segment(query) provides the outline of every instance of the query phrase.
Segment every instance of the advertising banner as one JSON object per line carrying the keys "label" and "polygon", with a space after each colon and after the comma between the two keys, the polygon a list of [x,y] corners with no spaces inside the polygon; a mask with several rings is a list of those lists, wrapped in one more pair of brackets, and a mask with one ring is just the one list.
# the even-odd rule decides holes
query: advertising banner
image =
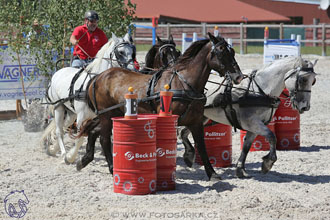
{"label": "advertising banner", "polygon": [[[24,99],[24,94],[19,66],[18,61],[14,61],[11,56],[16,56],[15,52],[11,54],[9,50],[7,49],[1,51],[0,54],[2,62],[0,64],[0,100],[13,100]],[[48,77],[42,76],[39,70],[36,66],[34,62],[26,58],[29,56],[20,56],[21,69],[22,73],[26,99],[40,98],[44,98],[48,82]]]}
{"label": "advertising banner", "polygon": [[264,64],[270,63],[271,62],[275,60],[290,56],[300,56],[300,45],[297,41],[293,40],[269,40],[264,42]]}

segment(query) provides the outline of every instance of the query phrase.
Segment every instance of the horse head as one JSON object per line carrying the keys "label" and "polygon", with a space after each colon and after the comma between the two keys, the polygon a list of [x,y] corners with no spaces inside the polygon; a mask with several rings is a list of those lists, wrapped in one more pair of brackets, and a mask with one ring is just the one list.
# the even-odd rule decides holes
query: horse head
{"label": "horse head", "polygon": [[136,57],[136,48],[134,44],[133,46],[133,42],[132,39],[128,33],[123,37],[125,38],[118,38],[113,32],[112,34],[112,38],[114,41],[114,48],[112,54],[109,56],[112,58],[114,53],[114,59],[116,60],[120,67],[131,70],[136,70],[135,68],[134,61]]}
{"label": "horse head", "polygon": [[181,54],[181,52],[176,49],[176,44],[173,39],[172,35],[170,35],[168,39],[169,40],[161,40],[157,35],[157,41],[158,53],[156,53],[155,60],[160,59],[161,62],[163,66],[167,66],[172,63],[174,63]]}
{"label": "horse head", "polygon": [[100,73],[112,67],[120,67],[131,70],[135,70],[134,62],[136,54],[136,50],[129,35],[130,34],[126,34],[124,38],[120,38],[116,36],[116,35],[112,33],[112,37],[98,52],[94,61],[87,66],[86,70],[96,73]]}
{"label": "horse head", "polygon": [[311,89],[314,84],[315,84],[316,80],[316,74],[314,71],[314,66],[316,62],[314,64],[310,61],[299,58],[296,67],[292,70],[286,73],[285,84],[286,88],[289,90],[289,94],[293,108],[298,110],[300,114],[310,109]]}
{"label": "horse head", "polygon": [[218,72],[221,76],[230,76],[230,77],[235,84],[239,84],[243,78],[243,75],[238,64],[237,63],[235,59],[235,52],[233,48],[227,43],[225,39],[220,36],[216,37],[214,36],[210,33],[208,33],[210,40],[212,44],[210,60],[210,67],[214,70]]}

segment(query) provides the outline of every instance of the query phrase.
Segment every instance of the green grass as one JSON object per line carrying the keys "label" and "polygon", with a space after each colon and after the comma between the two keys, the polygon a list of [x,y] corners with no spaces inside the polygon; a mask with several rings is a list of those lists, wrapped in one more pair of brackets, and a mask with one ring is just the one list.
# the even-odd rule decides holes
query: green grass
{"label": "green grass", "polygon": [[[321,46],[317,46],[315,47],[301,47],[301,54],[307,54],[322,55],[322,48]],[[247,51],[248,54],[263,54],[263,46],[248,46]],[[148,51],[151,47],[153,45],[146,45],[138,44],[137,46],[136,44],[137,51]],[[240,47],[238,46],[234,46],[235,51],[238,55],[240,52]],[[330,53],[330,48],[328,45],[326,52],[326,53],[329,57]],[[183,48],[179,45],[176,47],[181,51],[182,49]]]}

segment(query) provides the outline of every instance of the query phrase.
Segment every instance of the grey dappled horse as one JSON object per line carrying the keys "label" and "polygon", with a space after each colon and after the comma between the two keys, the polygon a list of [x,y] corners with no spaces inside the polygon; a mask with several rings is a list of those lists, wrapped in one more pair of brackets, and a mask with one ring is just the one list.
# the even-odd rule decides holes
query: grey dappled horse
{"label": "grey dappled horse", "polygon": [[[270,170],[277,159],[276,152],[276,138],[273,132],[266,126],[270,121],[279,103],[279,97],[285,87],[289,90],[289,94],[293,108],[297,109],[301,113],[310,110],[311,88],[315,81],[314,64],[299,57],[288,57],[274,62],[251,74],[238,85],[233,86],[227,83],[219,88],[219,85],[208,83],[206,86],[209,94],[204,112],[204,116],[214,121],[236,127],[247,131],[240,157],[236,165],[236,175],[241,178],[248,177],[245,167],[245,161],[252,143],[257,135],[265,136],[270,144],[270,150],[268,154],[263,157],[262,172],[266,173]],[[194,158],[195,151],[188,139],[189,130],[183,129],[181,134],[185,150],[184,160],[188,166],[192,165]],[[208,80],[215,81],[211,79],[217,76],[211,75]]]}

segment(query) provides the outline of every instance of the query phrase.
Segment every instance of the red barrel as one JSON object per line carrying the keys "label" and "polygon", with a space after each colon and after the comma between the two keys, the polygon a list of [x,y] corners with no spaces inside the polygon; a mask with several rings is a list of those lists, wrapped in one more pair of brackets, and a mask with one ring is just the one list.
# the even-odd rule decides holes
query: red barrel
{"label": "red barrel", "polygon": [[156,126],[157,134],[156,142],[157,162],[157,190],[161,191],[170,190],[174,190],[175,188],[176,159],[177,149],[177,131],[176,133],[178,115],[164,116],[144,114],[142,115],[138,115],[138,117],[152,117],[157,118]]}
{"label": "red barrel", "polygon": [[[296,110],[292,109],[291,104],[290,98],[289,98],[282,94],[281,97],[281,103],[274,116],[277,142],[276,149],[281,150],[296,150],[300,149],[300,113]],[[288,95],[289,93],[287,89],[282,92]]]}
{"label": "red barrel", "polygon": [[113,172],[114,192],[132,195],[141,195],[153,193],[156,191],[156,156],[157,158],[156,150],[156,119],[150,118],[126,119],[122,117],[112,118],[113,122]]}
{"label": "red barrel", "polygon": [[[209,120],[204,128],[204,137],[206,148],[211,164],[215,167],[227,167],[231,166],[232,160],[232,127],[228,125],[217,123],[213,125],[211,120]],[[203,164],[199,155],[196,147],[196,162],[201,165]]]}
{"label": "red barrel", "polygon": [[177,125],[178,115],[172,115],[170,116],[159,116],[157,119],[157,139],[156,143],[157,147],[156,152],[157,150],[157,190],[163,191],[164,190],[174,190],[175,188],[176,159],[177,149]]}
{"label": "red barrel", "polygon": [[[263,136],[258,135],[254,140],[254,141],[251,146],[250,151],[269,151],[270,149],[270,145],[267,139]],[[244,130],[240,130],[240,137],[241,145],[241,149],[243,149],[244,140],[246,133],[246,131]],[[267,126],[275,135],[275,123],[273,119]]]}

